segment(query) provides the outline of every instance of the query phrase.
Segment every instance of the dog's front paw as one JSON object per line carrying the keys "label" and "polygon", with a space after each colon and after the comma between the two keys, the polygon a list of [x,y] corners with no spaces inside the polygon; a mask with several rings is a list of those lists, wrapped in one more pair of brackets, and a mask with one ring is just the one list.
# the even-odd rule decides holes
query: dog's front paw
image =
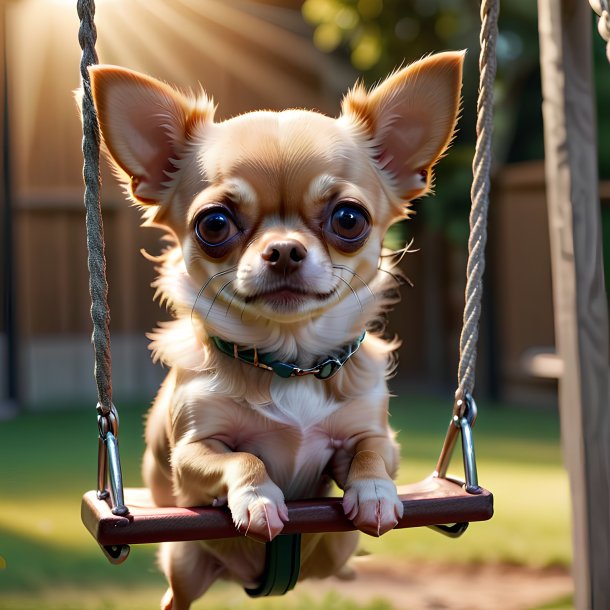
{"label": "dog's front paw", "polygon": [[269,481],[261,485],[241,487],[230,492],[228,498],[228,503],[236,527],[246,535],[261,541],[270,541],[281,532],[284,526],[284,522],[288,521],[288,512],[282,492],[273,482]]}
{"label": "dog's front paw", "polygon": [[344,511],[346,515],[358,529],[373,536],[379,536],[394,528],[403,514],[403,505],[397,494],[396,487],[392,480],[382,479],[359,479],[352,482],[346,487],[343,502]]}

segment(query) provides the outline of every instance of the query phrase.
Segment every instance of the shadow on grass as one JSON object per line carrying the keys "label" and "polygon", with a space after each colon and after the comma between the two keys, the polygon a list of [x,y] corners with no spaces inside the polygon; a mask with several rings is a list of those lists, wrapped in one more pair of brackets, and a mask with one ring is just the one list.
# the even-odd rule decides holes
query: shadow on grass
{"label": "shadow on grass", "polygon": [[149,546],[135,548],[126,562],[120,566],[113,565],[108,562],[95,542],[91,541],[90,551],[61,546],[56,543],[49,543],[10,532],[0,530],[0,555],[4,558],[6,566],[0,573],[0,589],[3,593],[14,592],[26,592],[31,593],[48,589],[51,582],[55,588],[102,588],[106,585],[143,587],[163,583],[163,578],[155,566],[155,547]]}
{"label": "shadow on grass", "polygon": [[[80,552],[0,531],[1,553],[7,563],[5,569],[0,571],[0,610],[122,610],[147,610],[157,607],[166,586],[163,576],[154,568],[154,550],[152,546],[134,548],[126,563],[116,566],[110,565],[101,553]],[[194,606],[200,610],[337,610],[394,610],[392,604],[380,597],[363,605],[332,591],[322,599],[316,600],[295,591],[286,598],[267,598],[252,601],[234,584],[219,583]]]}

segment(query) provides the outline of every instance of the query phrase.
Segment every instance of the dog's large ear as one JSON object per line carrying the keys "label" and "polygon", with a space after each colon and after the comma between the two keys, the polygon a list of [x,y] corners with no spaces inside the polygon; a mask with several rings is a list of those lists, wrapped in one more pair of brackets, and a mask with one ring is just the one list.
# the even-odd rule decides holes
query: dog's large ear
{"label": "dog's large ear", "polygon": [[448,147],[453,136],[460,108],[460,97],[464,52],[447,52],[433,55],[412,64],[393,74],[368,93],[362,85],[358,85],[346,95],[342,104],[342,118],[356,124],[368,140],[375,163],[390,180],[391,185],[397,196],[404,200],[409,200],[424,194],[429,188],[432,177],[432,167]]}
{"label": "dog's large ear", "polygon": [[98,65],[90,68],[92,92],[104,141],[113,160],[128,178],[132,196],[141,204],[162,204],[167,197],[172,174],[176,172],[178,163],[184,153],[190,136],[197,125],[213,120],[214,106],[205,96],[190,99],[163,82],[127,69],[114,66]]}

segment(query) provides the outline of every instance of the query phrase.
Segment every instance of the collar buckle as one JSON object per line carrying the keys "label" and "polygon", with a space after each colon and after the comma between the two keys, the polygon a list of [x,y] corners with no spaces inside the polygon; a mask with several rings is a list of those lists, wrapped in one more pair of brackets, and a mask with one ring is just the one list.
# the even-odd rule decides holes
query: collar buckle
{"label": "collar buckle", "polygon": [[324,380],[328,379],[334,376],[345,363],[335,358],[329,358],[318,366],[318,372],[313,373],[316,378]]}

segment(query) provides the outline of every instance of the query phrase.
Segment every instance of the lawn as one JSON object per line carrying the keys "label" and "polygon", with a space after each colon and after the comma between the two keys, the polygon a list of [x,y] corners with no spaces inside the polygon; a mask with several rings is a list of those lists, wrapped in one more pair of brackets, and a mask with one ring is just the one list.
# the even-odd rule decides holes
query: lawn
{"label": "lawn", "polygon": [[[80,495],[95,485],[97,440],[94,408],[89,411],[67,411],[25,414],[14,421],[0,423],[0,458],[2,465],[2,491],[0,495],[0,554],[6,566],[0,573],[0,609],[27,610],[31,608],[136,610],[156,607],[165,585],[154,565],[154,547],[133,548],[129,560],[119,567],[109,565],[79,521]],[[475,429],[480,482],[494,492],[496,512],[492,521],[473,525],[461,540],[451,540],[426,529],[396,531],[377,540],[368,537],[364,542],[365,549],[380,556],[402,556],[413,560],[468,563],[499,562],[537,566],[566,565],[570,564],[569,501],[567,478],[561,464],[557,415],[546,411],[510,409],[500,405],[479,405],[481,413]],[[399,432],[403,458],[399,483],[424,478],[433,469],[449,418],[450,406],[431,399],[394,399],[392,423]],[[318,603],[297,594],[286,600],[248,601],[237,587],[216,587],[196,608],[235,609],[241,608],[307,610],[330,608],[381,610],[391,608],[382,599],[370,606],[356,606],[351,602],[332,597]],[[139,485],[139,461],[142,450],[142,420],[146,407],[122,407],[120,436],[124,475],[127,485]],[[454,471],[460,475],[460,461],[454,461]]]}

